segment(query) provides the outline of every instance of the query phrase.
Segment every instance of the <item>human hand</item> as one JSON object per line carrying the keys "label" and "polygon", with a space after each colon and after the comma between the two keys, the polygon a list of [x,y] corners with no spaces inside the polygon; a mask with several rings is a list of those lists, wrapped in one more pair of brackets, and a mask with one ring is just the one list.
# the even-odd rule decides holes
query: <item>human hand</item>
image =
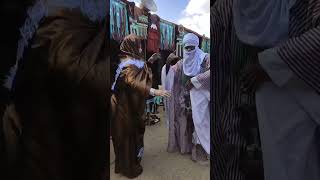
{"label": "human hand", "polygon": [[191,81],[191,79],[189,79],[186,84],[186,88],[189,92],[194,86]]}
{"label": "human hand", "polygon": [[170,98],[171,96],[170,92],[169,92],[165,90],[155,90],[155,95],[158,96]]}

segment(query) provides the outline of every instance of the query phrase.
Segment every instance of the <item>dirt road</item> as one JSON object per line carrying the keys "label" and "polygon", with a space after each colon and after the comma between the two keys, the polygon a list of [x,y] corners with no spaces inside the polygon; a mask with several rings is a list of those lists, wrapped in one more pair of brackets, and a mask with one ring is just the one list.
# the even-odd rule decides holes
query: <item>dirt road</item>
{"label": "dirt road", "polygon": [[[142,165],[145,171],[138,177],[134,179],[139,180],[210,180],[210,167],[206,166],[202,166],[198,164],[193,162],[190,155],[182,155],[178,153],[169,153],[166,151],[168,139],[168,132],[162,109],[162,107],[159,108],[160,112],[161,122],[155,125],[151,126],[146,126],[145,139],[145,147]],[[112,145],[112,141],[110,140],[110,180],[125,180],[129,178],[114,173],[114,154]]]}

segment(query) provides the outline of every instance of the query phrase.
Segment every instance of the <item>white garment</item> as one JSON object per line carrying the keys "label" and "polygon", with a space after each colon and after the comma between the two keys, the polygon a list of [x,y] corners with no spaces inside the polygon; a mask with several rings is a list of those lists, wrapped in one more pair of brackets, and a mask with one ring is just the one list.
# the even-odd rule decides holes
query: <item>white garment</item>
{"label": "white garment", "polygon": [[297,77],[296,77],[278,55],[273,48],[264,52],[259,55],[260,63],[272,79],[272,82],[264,83],[262,87],[256,92],[256,101],[260,133],[261,137],[264,163],[265,180],[300,180],[304,179],[313,180],[320,180],[320,147],[319,138],[319,134],[320,114],[320,97],[316,92]]}
{"label": "white garment", "polygon": [[183,50],[183,70],[185,75],[190,76],[195,76],[199,74],[201,69],[201,65],[206,55],[198,46],[199,46],[199,38],[195,35],[191,33],[189,33],[184,36],[183,41],[184,47],[191,46],[195,46],[195,49],[191,51],[188,52],[188,51]]}
{"label": "white garment", "polygon": [[[192,110],[192,115],[195,129],[195,133],[193,135],[195,140],[197,144],[201,144],[207,154],[210,154],[210,113],[209,108],[210,94],[207,90],[200,88],[201,89],[193,87],[190,91],[190,95]],[[201,65],[206,57],[206,53],[199,49],[199,39],[194,33],[189,33],[184,36],[183,41],[184,47],[191,46],[195,46],[195,49],[192,51],[184,51],[183,64],[183,70],[185,75],[190,76],[196,76],[201,73]],[[193,83],[197,84],[196,79],[192,79]]]}
{"label": "white garment", "polygon": [[194,34],[192,33],[188,33],[184,35],[183,40],[183,45],[184,47],[189,46],[199,46],[199,38]]}
{"label": "white garment", "polygon": [[161,85],[164,90],[167,88],[165,88],[166,74],[166,64],[162,67],[161,76]]}
{"label": "white garment", "polygon": [[202,64],[204,59],[207,54],[202,51],[199,47],[194,47],[196,48],[192,51],[188,52],[184,50],[183,66],[184,74],[188,76],[195,76],[199,74],[201,69],[201,64]]}
{"label": "white garment", "polygon": [[210,116],[209,101],[206,95],[206,90],[202,89],[191,88],[190,92],[190,96],[192,109],[192,115],[197,138],[201,145],[203,147],[207,154],[210,154]]}
{"label": "white garment", "polygon": [[[164,80],[164,84],[165,90],[166,90],[172,94],[172,90],[174,79],[175,71],[171,66],[168,73],[169,74],[167,74],[165,79]],[[168,117],[172,114],[170,113],[168,108],[171,107],[169,103],[173,103],[173,102],[169,100],[170,101],[165,100],[164,103],[166,110],[166,120],[168,130],[169,128],[169,120],[175,118],[173,117]]]}
{"label": "white garment", "polygon": [[[191,77],[191,82],[196,89],[197,89],[201,88],[201,84],[198,80],[197,77],[193,77],[192,79]],[[205,95],[209,102],[210,100],[210,92],[211,91],[205,90],[203,91]]]}
{"label": "white garment", "polygon": [[151,29],[158,30],[157,26],[155,25],[157,24],[152,24],[151,27]]}
{"label": "white garment", "polygon": [[[161,85],[163,90],[167,90],[166,87],[166,64],[162,67],[161,76]],[[166,113],[166,122],[167,128],[169,128],[169,118],[167,116],[168,116]],[[164,107],[166,108],[168,107],[167,104],[166,98],[163,98]]]}

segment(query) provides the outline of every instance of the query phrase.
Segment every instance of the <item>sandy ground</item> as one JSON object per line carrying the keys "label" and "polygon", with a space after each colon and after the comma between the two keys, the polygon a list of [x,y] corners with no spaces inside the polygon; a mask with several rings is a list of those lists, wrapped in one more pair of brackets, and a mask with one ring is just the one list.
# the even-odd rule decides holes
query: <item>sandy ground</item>
{"label": "sandy ground", "polygon": [[[139,177],[135,178],[137,180],[210,180],[210,166],[203,166],[193,162],[191,159],[191,155],[182,155],[178,153],[169,153],[166,151],[168,139],[168,132],[162,109],[162,107],[159,107],[160,112],[161,122],[155,125],[151,126],[146,126],[145,139],[145,149],[142,164],[144,171]],[[129,178],[114,173],[114,154],[112,145],[112,141],[110,139],[110,180],[125,180]]]}

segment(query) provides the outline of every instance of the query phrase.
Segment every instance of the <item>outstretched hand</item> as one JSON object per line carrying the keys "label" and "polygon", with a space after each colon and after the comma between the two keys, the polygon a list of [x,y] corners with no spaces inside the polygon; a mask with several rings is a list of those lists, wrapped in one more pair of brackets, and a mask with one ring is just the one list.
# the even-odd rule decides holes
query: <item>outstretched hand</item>
{"label": "outstretched hand", "polygon": [[165,90],[155,90],[155,95],[158,96],[170,98],[171,96],[170,92],[169,92]]}

